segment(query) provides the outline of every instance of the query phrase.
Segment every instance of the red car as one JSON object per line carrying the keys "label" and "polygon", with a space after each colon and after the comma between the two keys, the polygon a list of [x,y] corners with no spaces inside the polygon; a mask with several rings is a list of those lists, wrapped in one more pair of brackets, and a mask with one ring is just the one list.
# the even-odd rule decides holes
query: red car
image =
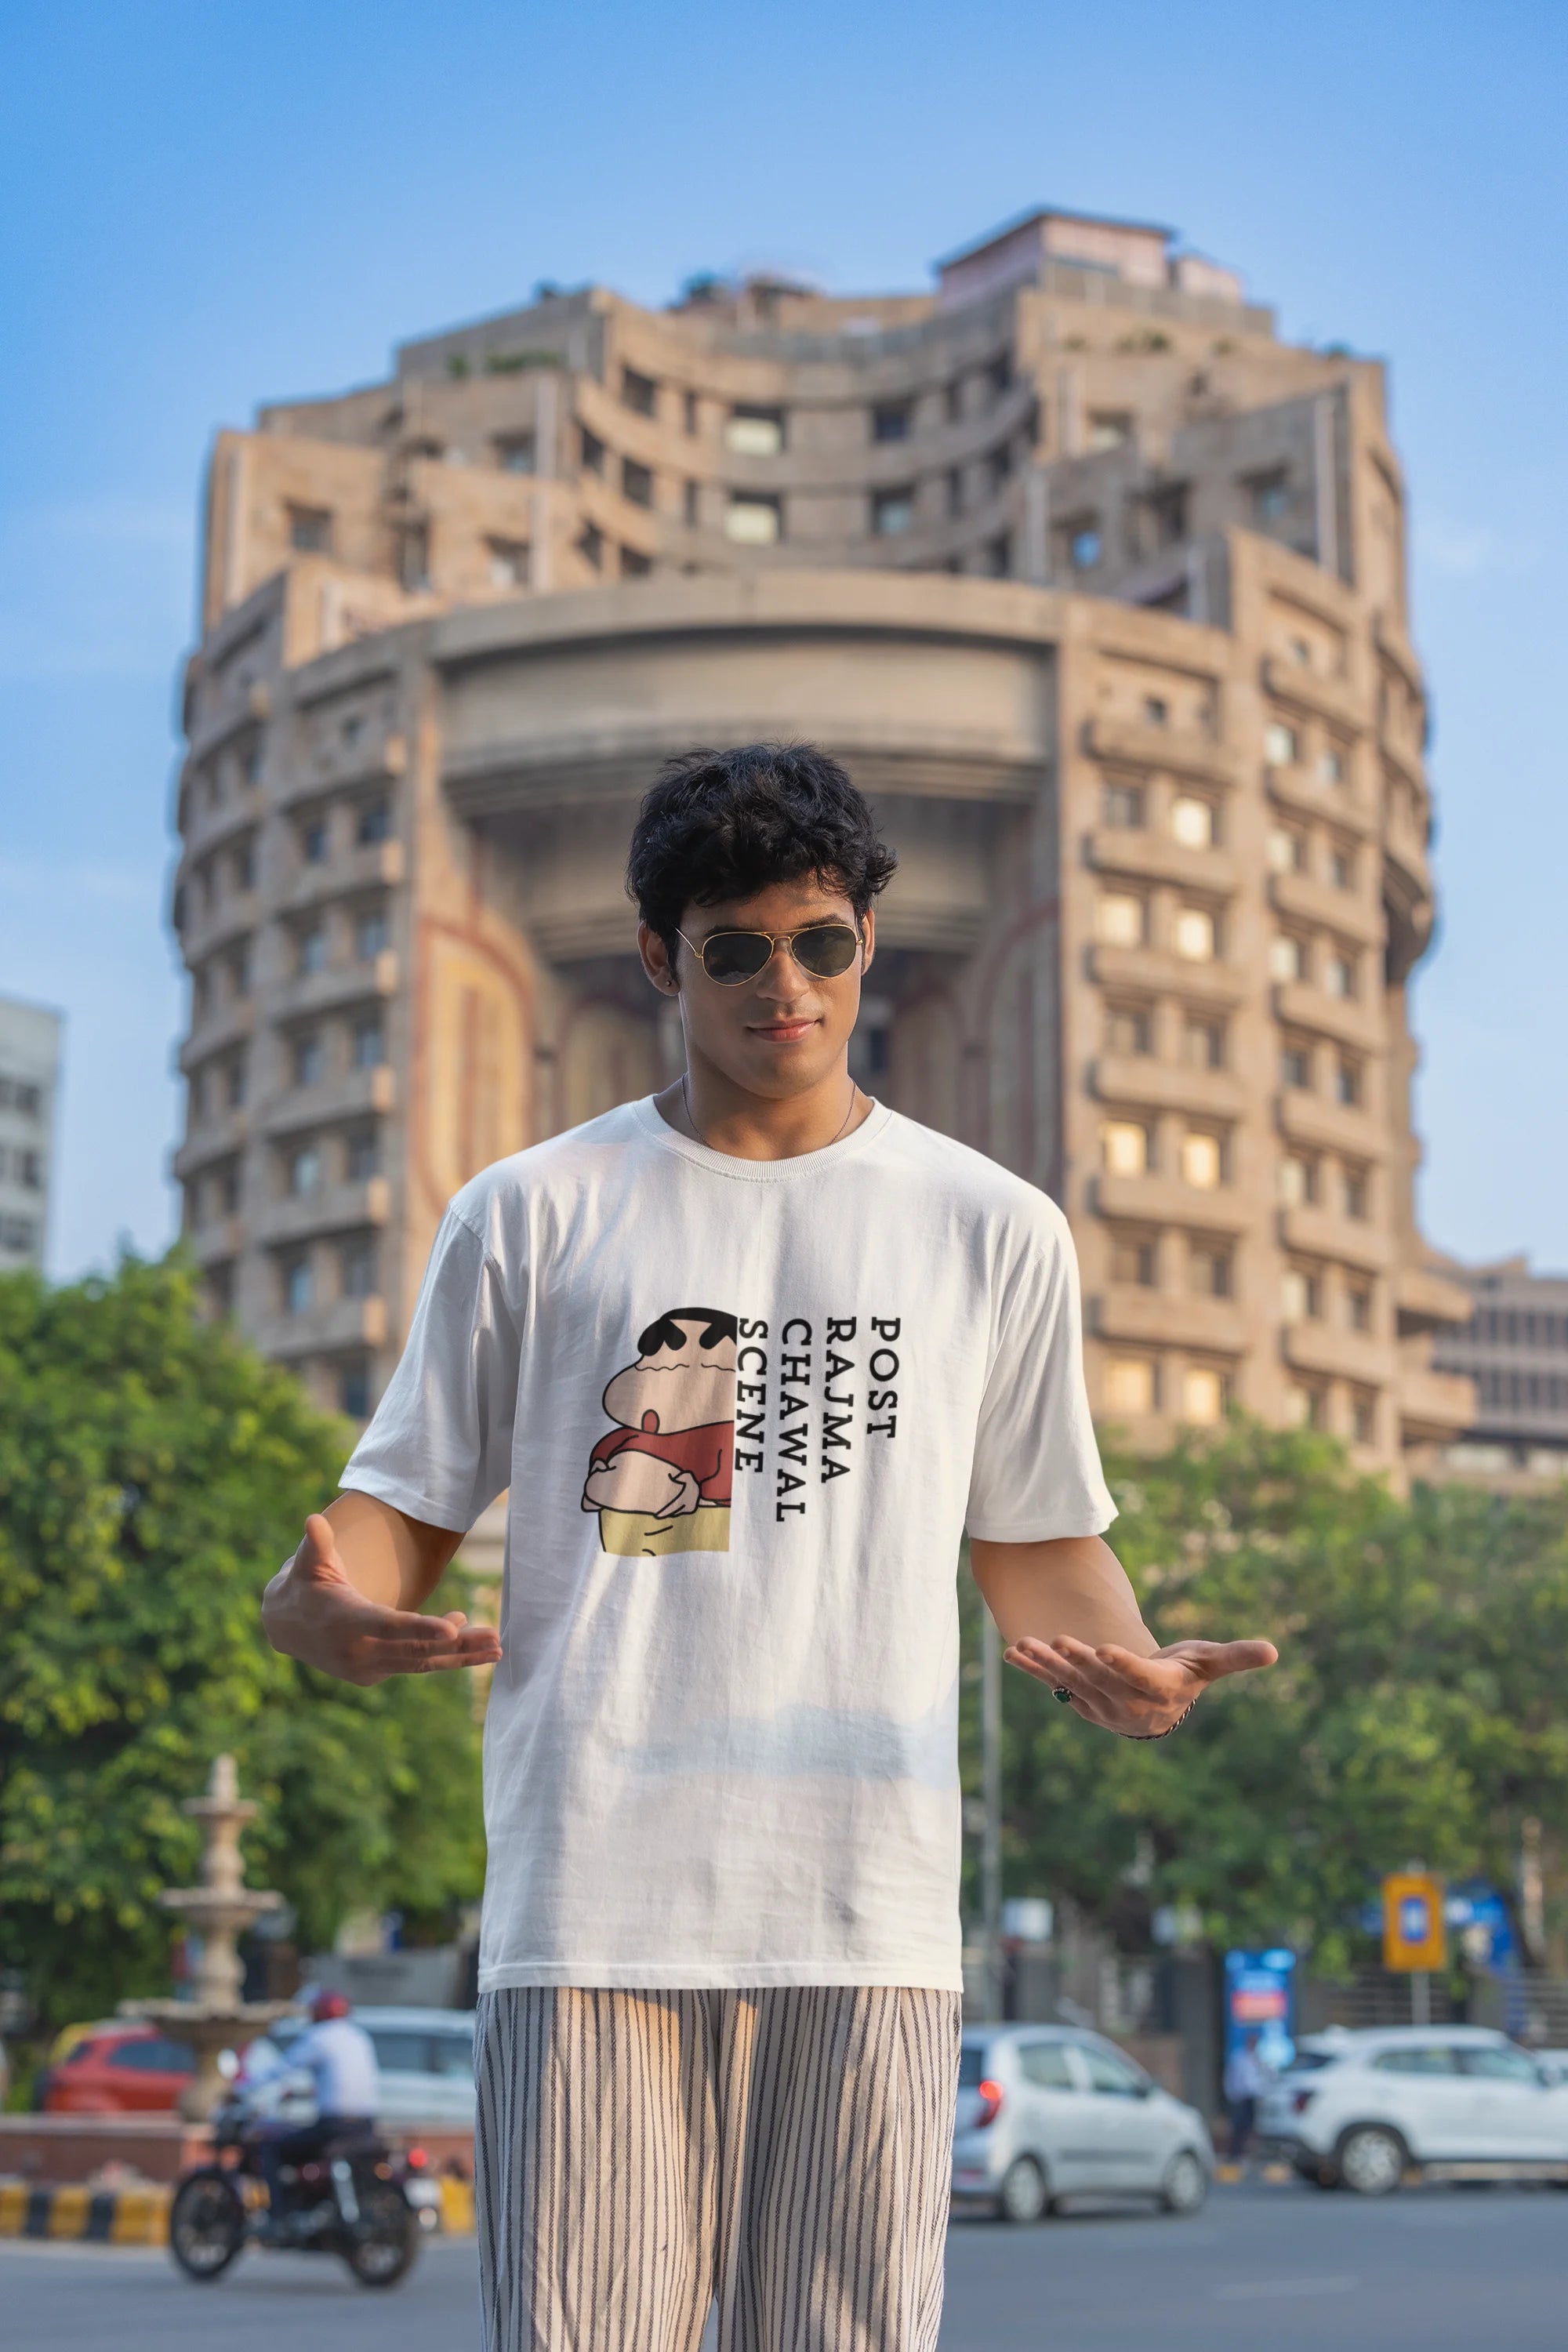
{"label": "red car", "polygon": [[43,2113],[94,2115],[174,2110],[195,2067],[192,2049],[159,2033],[152,2025],[128,2022],[96,2026],[48,2073],[40,2102]]}

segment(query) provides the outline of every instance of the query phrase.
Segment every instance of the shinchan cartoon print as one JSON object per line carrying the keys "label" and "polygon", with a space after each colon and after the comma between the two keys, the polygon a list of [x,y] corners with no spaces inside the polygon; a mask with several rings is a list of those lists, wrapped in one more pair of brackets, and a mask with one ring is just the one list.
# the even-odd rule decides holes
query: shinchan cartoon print
{"label": "shinchan cartoon print", "polygon": [[733,1315],[700,1307],[679,1307],[662,1314],[639,1335],[637,1360],[614,1374],[604,1393],[603,1407],[616,1424],[594,1445],[581,1507],[598,1514],[602,1547],[609,1554],[631,1557],[729,1549],[734,1434],[737,1321]]}

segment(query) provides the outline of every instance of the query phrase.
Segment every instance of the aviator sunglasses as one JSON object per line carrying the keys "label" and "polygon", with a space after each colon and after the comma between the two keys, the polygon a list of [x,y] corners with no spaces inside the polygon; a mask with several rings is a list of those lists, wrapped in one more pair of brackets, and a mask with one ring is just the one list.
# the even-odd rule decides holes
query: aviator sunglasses
{"label": "aviator sunglasses", "polygon": [[708,978],[723,986],[740,985],[757,977],[764,970],[778,947],[784,946],[799,967],[810,976],[824,979],[840,976],[848,970],[862,944],[858,929],[842,921],[828,921],[783,934],[740,929],[713,932],[698,948],[682,930],[677,933],[698,958]]}

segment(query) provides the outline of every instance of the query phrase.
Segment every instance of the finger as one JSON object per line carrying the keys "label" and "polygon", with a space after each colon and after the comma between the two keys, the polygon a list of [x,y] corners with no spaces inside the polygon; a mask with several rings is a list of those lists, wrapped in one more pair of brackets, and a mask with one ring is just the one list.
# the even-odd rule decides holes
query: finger
{"label": "finger", "polygon": [[1239,1673],[1261,1670],[1278,1663],[1279,1652],[1273,1643],[1264,1639],[1245,1639],[1213,1645],[1205,1667],[1211,1680]]}
{"label": "finger", "polygon": [[1180,1654],[1152,1658],[1132,1653],[1117,1644],[1106,1644],[1096,1653],[1099,1661],[1120,1677],[1122,1686],[1160,1706],[1184,1700],[1190,1695],[1194,1685],[1201,1685],[1205,1678],[1194,1661]]}
{"label": "finger", "polygon": [[1075,1712],[1092,1723],[1104,1724],[1108,1719],[1103,1700],[1085,1682],[1079,1670],[1047,1643],[1030,1636],[1026,1644],[1016,1644],[1004,1654],[1005,1661],[1016,1666],[1054,1691],[1064,1688],[1068,1692]]}
{"label": "finger", "polygon": [[1129,1688],[1126,1679],[1105,1666],[1091,1647],[1070,1637],[1058,1637],[1049,1643],[1033,1637],[1029,1647],[1056,1678],[1079,1695],[1092,1694],[1096,1699],[1123,1708],[1131,1698],[1145,1698],[1151,1696],[1141,1687]]}
{"label": "finger", "polygon": [[363,1641],[354,1643],[352,1654],[357,1664],[378,1674],[405,1673],[415,1674],[499,1664],[502,1653],[499,1638],[488,1629],[471,1629],[449,1644],[437,1649],[416,1642],[385,1641]]}
{"label": "finger", "polygon": [[324,1566],[341,1570],[332,1527],[323,1513],[310,1513],[305,1520],[303,1539],[296,1553],[296,1562],[308,1571]]}

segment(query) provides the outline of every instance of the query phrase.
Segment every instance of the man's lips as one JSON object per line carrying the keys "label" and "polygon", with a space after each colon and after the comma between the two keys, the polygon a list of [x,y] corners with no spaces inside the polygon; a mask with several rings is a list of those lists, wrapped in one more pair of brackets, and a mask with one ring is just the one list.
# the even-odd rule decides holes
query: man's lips
{"label": "man's lips", "polygon": [[749,1024],[752,1034],[771,1042],[781,1043],[795,1042],[819,1024],[816,1016],[802,1016],[797,1018],[782,1020],[769,1024]]}

